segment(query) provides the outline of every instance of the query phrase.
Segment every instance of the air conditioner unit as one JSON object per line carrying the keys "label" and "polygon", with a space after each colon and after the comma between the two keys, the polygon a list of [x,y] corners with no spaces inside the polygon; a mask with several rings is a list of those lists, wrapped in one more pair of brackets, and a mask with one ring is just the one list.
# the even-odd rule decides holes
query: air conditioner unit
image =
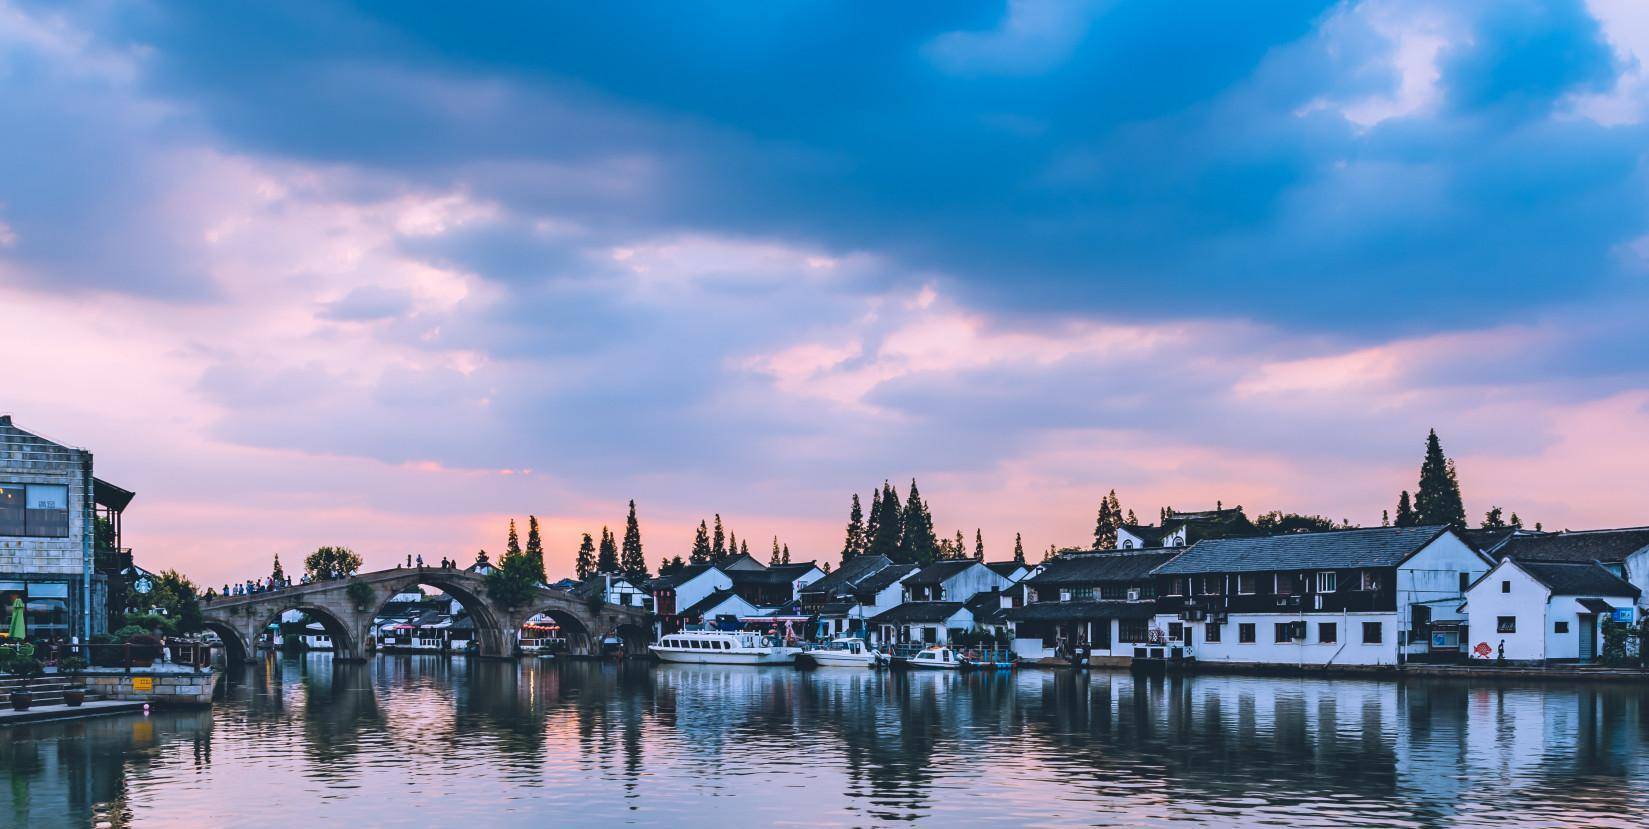
{"label": "air conditioner unit", "polygon": [[1313,596],[1314,609],[1319,611],[1323,609],[1323,598],[1320,594]]}
{"label": "air conditioner unit", "polygon": [[1192,622],[1202,621],[1206,618],[1206,614],[1204,610],[1198,609],[1193,609],[1185,612],[1184,616],[1187,621],[1194,621]]}
{"label": "air conditioner unit", "polygon": [[1301,597],[1296,595],[1294,595],[1285,597],[1285,606],[1297,608],[1301,606]]}
{"label": "air conditioner unit", "polygon": [[1210,614],[1209,621],[1218,624],[1225,624],[1228,620],[1228,614],[1225,612],[1215,612]]}
{"label": "air conditioner unit", "polygon": [[1137,588],[1132,588],[1127,591],[1127,601],[1140,601],[1140,590]]}

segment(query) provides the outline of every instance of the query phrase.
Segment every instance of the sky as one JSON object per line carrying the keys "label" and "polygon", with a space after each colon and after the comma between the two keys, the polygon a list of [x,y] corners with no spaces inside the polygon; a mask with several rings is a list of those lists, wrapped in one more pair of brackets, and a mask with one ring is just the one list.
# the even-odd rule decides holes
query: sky
{"label": "sky", "polygon": [[541,518],[552,576],[567,572],[582,532],[622,526],[628,499],[636,499],[648,561],[686,552],[699,519],[717,514],[760,555],[777,535],[797,559],[837,560],[851,494],[917,479],[942,534],[981,529],[990,558],[1087,542],[1105,491],[1147,519],[1162,507],[1280,509],[1374,525],[1416,479],[1428,428],[1440,433],[1474,518],[1495,504],[1549,528],[1649,525],[1649,325],[1649,7],[1635,0],[1279,2],[576,4],[301,3],[224,10],[218,3],[0,2],[0,340],[10,352],[0,404],[23,428],[94,451],[99,476],[138,492],[123,526],[143,565],[180,568],[204,584],[259,576],[326,543],[354,547],[369,566],[501,550],[508,518]]}

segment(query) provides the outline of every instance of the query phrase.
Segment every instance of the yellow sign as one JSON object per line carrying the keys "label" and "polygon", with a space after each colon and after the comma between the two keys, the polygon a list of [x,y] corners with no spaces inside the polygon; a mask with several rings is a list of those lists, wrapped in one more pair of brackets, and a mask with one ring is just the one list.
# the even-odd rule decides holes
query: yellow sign
{"label": "yellow sign", "polygon": [[154,684],[154,679],[151,677],[132,677],[132,688],[134,692],[153,692]]}

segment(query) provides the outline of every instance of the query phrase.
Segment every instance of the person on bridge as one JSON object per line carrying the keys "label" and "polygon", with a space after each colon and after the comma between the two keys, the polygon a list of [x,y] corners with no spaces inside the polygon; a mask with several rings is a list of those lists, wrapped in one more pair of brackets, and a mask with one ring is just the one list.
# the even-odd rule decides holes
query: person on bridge
{"label": "person on bridge", "polygon": [[424,563],[421,554],[418,554],[416,559],[418,568],[424,568]]}

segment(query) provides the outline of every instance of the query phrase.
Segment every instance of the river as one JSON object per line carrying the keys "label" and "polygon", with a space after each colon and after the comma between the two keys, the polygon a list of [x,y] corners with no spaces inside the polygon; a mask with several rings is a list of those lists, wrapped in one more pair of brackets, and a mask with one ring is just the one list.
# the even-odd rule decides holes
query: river
{"label": "river", "polygon": [[1012,675],[893,674],[854,670],[481,662],[383,655],[363,665],[336,665],[321,653],[247,669],[222,686],[216,707],[0,730],[0,760],[11,782],[0,794],[0,827],[523,827],[644,825],[673,827],[959,825],[1003,827],[1080,826],[1489,826],[1640,827],[1649,809],[1649,690],[1622,687],[1532,686],[1217,676],[1138,680],[1125,673],[1028,670]]}

